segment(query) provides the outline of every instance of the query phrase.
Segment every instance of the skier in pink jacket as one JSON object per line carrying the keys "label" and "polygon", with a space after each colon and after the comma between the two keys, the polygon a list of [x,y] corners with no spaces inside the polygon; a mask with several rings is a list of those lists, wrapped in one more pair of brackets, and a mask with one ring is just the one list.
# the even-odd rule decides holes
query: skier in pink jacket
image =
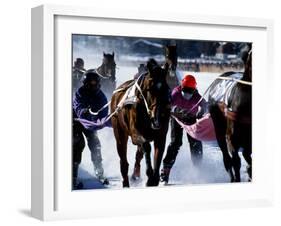
{"label": "skier in pink jacket", "polygon": [[[172,96],[171,101],[173,106],[173,110],[172,115],[176,116],[180,120],[185,124],[190,125],[195,123],[197,119],[201,118],[207,111],[207,103],[198,92],[197,87],[196,79],[191,75],[186,75],[182,80],[180,85],[174,88],[172,92]],[[168,183],[170,171],[172,167],[175,162],[178,151],[182,145],[183,130],[181,126],[180,126],[172,116],[171,121],[171,141],[167,149],[166,155],[163,161],[163,166],[160,177],[162,182]],[[190,150],[191,154],[191,158],[194,164],[201,160],[203,153],[202,142],[197,140],[193,138],[188,134],[186,134],[189,142]]]}

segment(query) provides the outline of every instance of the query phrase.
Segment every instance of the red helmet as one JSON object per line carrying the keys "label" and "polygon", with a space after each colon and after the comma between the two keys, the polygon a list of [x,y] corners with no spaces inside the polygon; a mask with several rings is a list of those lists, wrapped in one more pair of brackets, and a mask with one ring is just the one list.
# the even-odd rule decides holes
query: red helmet
{"label": "red helmet", "polygon": [[182,79],[181,84],[182,88],[189,88],[196,89],[197,84],[196,81],[195,77],[191,75],[187,75]]}

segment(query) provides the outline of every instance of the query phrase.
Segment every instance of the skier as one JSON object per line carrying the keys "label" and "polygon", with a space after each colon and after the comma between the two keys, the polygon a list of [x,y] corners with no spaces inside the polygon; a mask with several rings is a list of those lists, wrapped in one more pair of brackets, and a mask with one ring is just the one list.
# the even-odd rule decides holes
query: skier
{"label": "skier", "polygon": [[107,104],[107,99],[105,95],[100,88],[100,77],[95,71],[91,69],[86,71],[84,75],[83,86],[80,87],[75,94],[73,102],[73,170],[73,189],[81,189],[83,186],[82,182],[78,183],[77,180],[78,168],[81,161],[82,152],[85,146],[83,133],[86,138],[88,146],[91,152],[91,159],[93,163],[96,177],[104,184],[108,184],[108,180],[104,176],[104,171],[102,163],[101,146],[96,130],[102,128],[107,125],[100,124],[100,126],[92,128],[83,123],[83,120],[90,122],[98,121],[106,118],[108,114],[108,107],[105,108],[96,115],[91,114],[90,111],[96,112],[100,110],[101,108]]}
{"label": "skier", "polygon": [[84,60],[81,58],[77,58],[72,69],[72,79],[73,85],[72,83],[73,95],[82,84],[83,76],[85,72],[84,65]]}
{"label": "skier", "polygon": [[[190,125],[195,123],[197,119],[202,117],[207,111],[207,103],[201,96],[196,88],[197,85],[196,80],[193,75],[186,75],[182,80],[180,85],[174,88],[172,92],[171,102],[173,106],[173,110],[171,114],[175,116],[179,119],[186,124]],[[172,167],[175,162],[178,151],[182,144],[183,129],[176,121],[172,116],[171,119],[171,141],[167,149],[166,155],[163,161],[163,166],[160,177],[162,182],[168,183],[170,171]],[[193,138],[188,134],[186,134],[188,139],[191,153],[191,158],[193,163],[195,164],[202,159],[203,151],[202,142],[197,140]]]}

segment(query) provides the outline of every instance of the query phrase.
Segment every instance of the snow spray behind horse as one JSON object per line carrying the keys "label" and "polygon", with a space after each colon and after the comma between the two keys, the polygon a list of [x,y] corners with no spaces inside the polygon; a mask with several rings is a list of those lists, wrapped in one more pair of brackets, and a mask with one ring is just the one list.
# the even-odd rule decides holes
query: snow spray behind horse
{"label": "snow spray behind horse", "polygon": [[[148,73],[139,76],[138,80],[131,80],[121,85],[113,95],[111,101],[111,111],[112,113],[116,112],[111,119],[113,129],[116,141],[117,149],[120,159],[120,166],[123,179],[123,187],[129,187],[129,183],[128,174],[129,164],[127,160],[127,143],[130,135],[132,142],[143,150],[145,155],[147,168],[146,173],[148,177],[147,186],[157,186],[159,183],[159,172],[163,154],[165,149],[166,135],[168,130],[168,126],[170,114],[170,91],[166,80],[166,76],[168,72],[168,67],[163,69],[157,64],[155,60],[150,59],[147,64]],[[134,92],[136,100],[134,104],[126,104],[126,100],[129,92]],[[151,160],[151,149],[150,142],[154,141],[154,164],[152,168]]]}
{"label": "snow spray behind horse", "polygon": [[103,53],[103,60],[101,66],[99,66],[96,70],[97,74],[100,76],[101,80],[100,82],[102,91],[104,92],[108,100],[109,99],[110,99],[114,90],[116,89],[116,64],[114,58],[114,52],[111,54],[109,54]]}
{"label": "snow spray behind horse", "polygon": [[[241,180],[240,176],[241,160],[238,154],[239,149],[243,148],[243,156],[248,164],[248,169],[247,169],[250,180],[252,176],[252,160],[251,156],[252,150],[252,53],[250,50],[244,60],[245,68],[244,73],[227,72],[223,74],[214,82],[210,88],[209,98],[210,108],[210,113],[213,120],[215,130],[218,143],[223,155],[224,166],[230,177],[231,182],[240,182]],[[224,87],[223,93],[221,87]],[[228,84],[227,81],[231,81]],[[227,83],[226,85],[222,83]]]}

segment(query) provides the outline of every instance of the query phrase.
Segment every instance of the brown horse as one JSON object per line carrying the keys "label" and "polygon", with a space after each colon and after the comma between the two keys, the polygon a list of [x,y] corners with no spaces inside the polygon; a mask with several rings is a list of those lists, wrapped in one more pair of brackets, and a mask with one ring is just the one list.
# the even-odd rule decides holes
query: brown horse
{"label": "brown horse", "polygon": [[110,99],[113,92],[116,88],[116,64],[114,58],[114,52],[111,54],[109,54],[103,53],[103,59],[102,63],[96,70],[101,79],[100,84],[101,82],[101,88],[104,93],[105,93],[107,98]]}
{"label": "brown horse", "polygon": [[[240,72],[242,78],[238,81],[236,80],[233,86],[229,87],[227,93],[229,94],[224,93],[223,96],[226,101],[219,101],[211,95],[209,97],[210,111],[214,124],[218,143],[221,150],[222,150],[224,163],[226,171],[229,173],[231,182],[240,182],[241,180],[240,176],[241,160],[237,152],[242,148],[244,158],[248,164],[248,168],[247,170],[250,180],[252,176],[252,160],[251,156],[252,150],[252,88],[251,84],[252,78],[252,55],[251,50],[247,55],[244,62],[245,64],[245,70],[242,75]],[[231,72],[227,72],[220,77],[222,78],[217,80],[210,89],[210,94],[217,92],[224,79],[232,79],[234,75],[240,73]]]}
{"label": "brown horse", "polygon": [[[128,171],[129,165],[127,158],[127,143],[130,135],[133,144],[137,145],[139,149],[143,150],[145,155],[147,168],[146,173],[148,177],[147,186],[157,186],[159,183],[159,170],[165,148],[166,136],[168,129],[168,125],[170,114],[170,92],[165,78],[168,70],[167,67],[163,69],[157,64],[155,60],[151,59],[147,64],[148,73],[139,76],[138,80],[130,80],[121,85],[113,95],[111,101],[111,112],[115,113],[111,120],[117,145],[117,149],[120,159],[120,166],[123,179],[123,187],[129,187]],[[123,104],[130,87],[135,87],[136,102],[133,104]],[[154,141],[154,167],[152,167],[150,155],[151,149],[150,142]]]}
{"label": "brown horse", "polygon": [[[165,60],[164,65],[161,67],[169,69],[168,70],[166,76],[166,81],[171,92],[177,85],[178,87],[179,83],[176,73],[177,65],[178,54],[177,56],[177,47],[174,43],[173,45],[168,45],[164,46],[164,50]],[[141,165],[140,164],[144,154],[144,150],[142,150],[142,146],[138,146],[135,157],[135,163],[134,170],[132,175],[132,179],[135,180],[141,179],[140,178]],[[145,146],[150,147],[148,144]]]}

